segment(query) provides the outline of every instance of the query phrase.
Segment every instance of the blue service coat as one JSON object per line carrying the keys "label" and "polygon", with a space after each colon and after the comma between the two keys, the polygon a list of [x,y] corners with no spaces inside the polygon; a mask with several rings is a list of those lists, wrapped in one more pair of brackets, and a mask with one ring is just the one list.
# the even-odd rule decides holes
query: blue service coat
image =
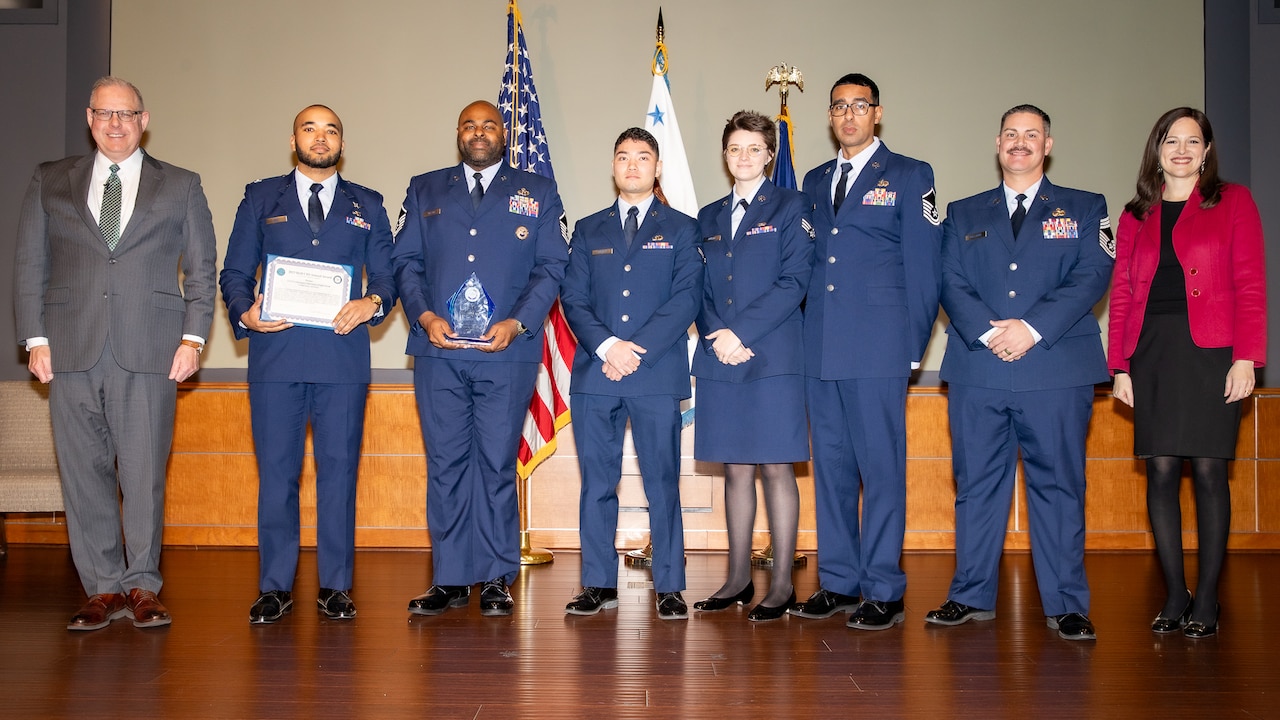
{"label": "blue service coat", "polygon": [[[804,373],[803,316],[799,306],[808,288],[814,248],[809,202],[802,193],[777,187],[767,179],[752,199],[735,235],[730,236],[733,193],[706,206],[699,213],[703,253],[706,260],[702,306],[696,322],[701,339],[693,359],[693,375],[723,382],[748,382],[764,377],[789,374],[800,375]],[[755,356],[740,365],[727,365],[717,360],[707,334],[729,327]]]}
{"label": "blue service coat", "polygon": [[[339,177],[333,202],[318,236],[313,236],[295,186],[295,173],[261,180],[247,185],[233,225],[219,281],[235,338],[249,338],[248,382],[369,383],[371,374],[368,326],[382,323],[395,305],[397,295],[391,264],[392,238],[381,194]],[[258,279],[259,270],[266,267],[268,254],[347,265],[355,270],[349,299],[357,299],[374,292],[383,300],[382,313],[344,336],[327,329],[298,326],[276,333],[255,333],[242,326],[239,318],[253,305],[264,281]]]}
{"label": "blue service coat", "polygon": [[[629,250],[626,246],[617,204],[579,221],[573,235],[569,265],[560,295],[565,316],[579,343],[572,370],[571,392],[614,396],[667,395],[682,399],[691,396],[690,371],[687,350],[687,331],[697,315],[702,300],[703,264],[698,249],[698,229],[695,220],[654,200]],[[612,335],[645,347],[638,370],[616,382],[608,379],[601,370],[603,364],[594,351]]]}
{"label": "blue service coat", "polygon": [[[940,377],[950,383],[1014,391],[1041,390],[1092,385],[1109,379],[1094,308],[1109,286],[1115,252],[1105,200],[1100,194],[1053,186],[1045,177],[1015,242],[1002,187],[949,204],[944,229],[944,265],[941,303],[951,321],[947,329],[947,346]],[[977,339],[991,328],[990,320],[1022,318],[1043,337],[1019,362],[1005,362],[994,355]]]}
{"label": "blue service coat", "polygon": [[[477,211],[472,208],[465,167],[460,165],[416,176],[411,180],[398,224],[393,260],[401,300],[411,326],[406,352],[410,355],[469,361],[540,362],[542,355],[542,325],[559,291],[567,262],[567,231],[562,225],[563,208],[554,180],[504,166],[492,180]],[[432,345],[418,319],[427,310],[449,320],[448,300],[474,271],[495,304],[492,323],[514,317],[528,329],[501,352],[488,353],[475,349],[443,350]]]}

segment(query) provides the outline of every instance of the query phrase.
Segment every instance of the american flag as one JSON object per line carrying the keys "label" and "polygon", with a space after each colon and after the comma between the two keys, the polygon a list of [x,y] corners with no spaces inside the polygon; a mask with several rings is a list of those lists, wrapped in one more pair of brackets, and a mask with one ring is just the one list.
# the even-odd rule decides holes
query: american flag
{"label": "american flag", "polygon": [[[518,455],[517,472],[521,480],[527,479],[540,462],[556,452],[556,433],[570,422],[568,399],[571,372],[576,342],[557,299],[544,324],[544,346],[534,394],[524,422]],[[520,17],[516,1],[508,2],[508,49],[502,85],[497,104],[505,123],[510,166],[555,179]],[[559,219],[566,244],[569,238],[567,219],[563,214]]]}

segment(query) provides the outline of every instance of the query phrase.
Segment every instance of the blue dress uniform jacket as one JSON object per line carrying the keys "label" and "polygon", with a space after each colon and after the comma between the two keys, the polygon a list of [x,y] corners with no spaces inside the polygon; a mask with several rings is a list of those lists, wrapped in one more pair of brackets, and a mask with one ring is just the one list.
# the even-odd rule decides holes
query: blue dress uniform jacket
{"label": "blue dress uniform jacket", "polygon": [[[667,395],[682,399],[691,395],[687,333],[698,312],[702,298],[703,264],[698,249],[697,224],[689,217],[654,200],[629,250],[625,244],[617,204],[577,222],[571,244],[570,261],[560,296],[565,317],[579,341],[572,372],[571,392],[614,396]],[[646,348],[637,371],[615,383],[602,373],[602,362],[594,352],[611,335]]]}
{"label": "blue dress uniform jacket", "polygon": [[[543,351],[542,326],[559,289],[567,261],[566,234],[560,223],[564,210],[554,180],[504,166],[492,180],[478,210],[473,210],[467,180],[470,171],[463,164],[414,177],[410,183],[395,238],[394,265],[402,303],[411,327],[406,353],[410,355],[472,361],[539,362]],[[494,302],[493,323],[513,317],[529,329],[498,354],[473,349],[445,350],[432,346],[418,319],[427,310],[451,322],[447,301],[474,271]]]}
{"label": "blue dress uniform jacket", "polygon": [[891,152],[883,143],[872,155],[851,186],[838,214],[832,209],[831,190],[837,166],[834,160],[807,173],[803,189],[813,206],[815,251],[804,320],[806,392],[813,454],[820,584],[829,591],[880,602],[900,601],[907,583],[900,565],[906,514],[906,394],[912,363],[922,359],[936,315],[940,278],[941,231],[935,205],[932,168],[926,163]]}
{"label": "blue dress uniform jacket", "polygon": [[[261,180],[248,185],[236,216],[219,282],[236,339],[249,338],[248,382],[369,383],[371,375],[368,326],[382,323],[394,306],[397,295],[391,264],[392,238],[381,194],[339,177],[333,202],[317,237],[311,234],[305,209],[300,206],[293,174]],[[240,318],[253,305],[264,281],[258,280],[259,269],[265,269],[269,255],[348,265],[355,270],[349,299],[355,300],[373,292],[383,300],[382,313],[343,337],[328,329],[297,327],[279,333],[253,333],[241,325]],[[364,272],[368,275],[366,289],[361,281]]]}
{"label": "blue dress uniform jacket", "polygon": [[804,333],[807,376],[827,380],[880,377],[909,377],[912,363],[922,360],[937,315],[940,271],[941,234],[936,208],[932,168],[926,163],[891,152],[883,143],[853,182],[837,218],[829,194],[837,166],[834,160],[810,171],[804,179],[804,191],[812,203],[815,238],[814,269],[806,301]]}
{"label": "blue dress uniform jacket", "polygon": [[[259,471],[259,513],[260,591],[292,590],[299,547],[298,483],[302,468],[306,427],[309,419],[314,435],[317,481],[317,557],[321,588],[350,590],[354,567],[355,496],[370,364],[369,327],[384,321],[396,302],[396,293],[391,263],[392,238],[381,194],[339,178],[333,202],[318,234],[313,234],[298,198],[294,173],[249,184],[236,216],[219,282],[236,339],[249,338],[248,372],[252,426]],[[328,329],[297,326],[276,333],[252,333],[239,322],[261,291],[257,275],[266,269],[268,254],[352,266],[351,300],[375,292],[382,300],[382,313],[343,336]]]}
{"label": "blue dress uniform jacket", "polygon": [[[1015,240],[1003,190],[998,188],[950,204],[945,224],[942,305],[951,320],[941,377],[950,383],[948,404],[956,485],[956,569],[948,599],[980,609],[995,609],[999,566],[1020,451],[1025,470],[1033,561],[1044,614],[1088,613],[1090,598],[1084,567],[1085,440],[1092,411],[1093,385],[1108,378],[1099,329],[1092,311],[1108,289],[1115,247],[1103,196],[1056,186],[1044,178]],[[991,327],[990,320],[1022,318],[1043,337],[1022,359],[1005,363],[977,339]]]}
{"label": "blue dress uniform jacket", "polygon": [[[473,208],[467,178],[470,172],[463,164],[417,176],[410,181],[397,230],[393,261],[402,304],[411,324],[406,353],[414,356],[415,395],[427,456],[427,518],[433,550],[433,584],[462,586],[499,577],[511,583],[519,569],[519,517],[514,478],[521,427],[530,402],[543,347],[542,325],[558,293],[568,259],[567,238],[562,225],[563,208],[554,180],[505,166],[491,180],[478,208]],[[493,323],[513,318],[529,329],[498,353],[473,349],[444,350],[433,346],[418,319],[427,310],[451,322],[447,301],[474,272],[494,303]]]}
{"label": "blue dress uniform jacket", "polygon": [[[691,396],[686,334],[696,315],[702,298],[703,268],[695,220],[654,200],[629,249],[625,242],[617,204],[580,221],[575,228],[561,299],[567,321],[579,340],[572,373],[571,409],[581,475],[580,518],[583,586],[616,588],[618,559],[615,544],[618,509],[616,489],[621,477],[623,439],[628,418],[649,508],[655,592],[681,592],[685,586],[683,531],[679,493],[680,432],[681,426],[679,400]],[[595,350],[610,336],[645,347],[637,370],[615,382],[605,376]]]}
{"label": "blue dress uniform jacket", "polygon": [[[1100,328],[1092,309],[1108,289],[1115,251],[1103,196],[1069,188],[1055,187],[1045,178],[1022,226],[1021,237],[1015,242],[1002,187],[949,204],[944,230],[944,267],[941,303],[950,320],[940,378],[948,382],[988,388],[1020,391],[1082,386],[1106,381],[1109,377],[1100,339]],[[991,329],[991,319],[1022,318],[1043,337],[1021,361],[1007,363],[994,356],[978,338]]]}
{"label": "blue dress uniform jacket", "polygon": [[[703,253],[706,260],[703,300],[697,323],[701,339],[693,360],[694,376],[727,382],[747,382],[764,377],[788,374],[799,375],[804,373],[803,318],[800,306],[809,285],[814,247],[809,203],[802,193],[777,187],[766,179],[752,199],[735,235],[731,235],[732,193],[720,201],[705,206],[699,214]],[[705,335],[728,327],[756,357],[737,366],[720,363]]]}

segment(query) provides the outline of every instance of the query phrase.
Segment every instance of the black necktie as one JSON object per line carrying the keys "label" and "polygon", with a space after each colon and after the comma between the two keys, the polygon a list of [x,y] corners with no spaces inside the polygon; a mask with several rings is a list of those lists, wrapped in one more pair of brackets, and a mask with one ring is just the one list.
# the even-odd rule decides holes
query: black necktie
{"label": "black necktie", "polygon": [[833,208],[837,214],[845,198],[847,190],[847,181],[852,168],[852,163],[846,162],[841,164],[842,171],[836,186],[833,201]]}
{"label": "black necktie", "polygon": [[478,208],[484,196],[484,190],[482,182],[482,173],[477,172],[472,175],[475,181],[470,194],[474,210]]}
{"label": "black necktie", "polygon": [[633,206],[628,211],[627,217],[624,223],[623,230],[624,238],[627,248],[630,248],[635,237],[638,231],[638,208]]}
{"label": "black necktie", "polygon": [[1014,237],[1016,238],[1025,219],[1027,214],[1027,210],[1023,203],[1026,198],[1026,194],[1018,194],[1015,198],[1019,204],[1011,216],[1011,221]]}
{"label": "black necktie", "polygon": [[324,219],[324,215],[322,203],[318,193],[323,189],[323,185],[319,183],[313,183],[310,188],[311,192],[308,207],[308,218],[310,227],[314,235],[319,233]]}

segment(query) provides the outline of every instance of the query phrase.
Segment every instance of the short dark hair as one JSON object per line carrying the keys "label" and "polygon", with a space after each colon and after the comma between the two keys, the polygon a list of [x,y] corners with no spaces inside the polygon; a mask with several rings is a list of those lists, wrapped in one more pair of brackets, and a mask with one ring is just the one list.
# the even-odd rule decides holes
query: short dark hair
{"label": "short dark hair", "polygon": [[622,143],[629,140],[642,142],[648,145],[653,151],[656,160],[660,155],[658,142],[654,136],[648,131],[638,127],[631,127],[621,133],[615,142],[614,149],[615,153]]}
{"label": "short dark hair", "polygon": [[776,154],[777,138],[778,131],[775,122],[769,117],[754,111],[742,110],[735,113],[726,123],[722,136],[722,151],[727,149],[729,137],[735,132],[740,130],[759,133],[764,137],[765,145],[770,155]]}
{"label": "short dark hair", "polygon": [[1160,164],[1160,148],[1175,123],[1182,118],[1190,118],[1197,122],[1206,145],[1206,154],[1198,183],[1198,187],[1202,200],[1201,209],[1213,208],[1221,199],[1222,188],[1224,184],[1218,173],[1217,153],[1209,147],[1214,141],[1212,126],[1205,113],[1195,108],[1183,106],[1168,111],[1161,116],[1153,127],[1145,145],[1137,179],[1135,196],[1125,205],[1125,210],[1140,219],[1145,219],[1154,205],[1160,201],[1164,181]]}
{"label": "short dark hair", "polygon": [[1013,107],[1006,111],[1002,116],[999,129],[1003,130],[1006,121],[1011,115],[1021,113],[1027,113],[1037,115],[1042,119],[1044,126],[1044,130],[1046,137],[1051,135],[1050,129],[1051,123],[1050,117],[1043,109],[1031,104],[1021,104]]}
{"label": "short dark hair", "polygon": [[845,85],[854,85],[868,87],[871,91],[871,103],[874,105],[880,105],[880,95],[878,86],[875,82],[865,75],[860,73],[849,73],[838,79],[833,85],[831,89],[832,94],[838,87]]}

